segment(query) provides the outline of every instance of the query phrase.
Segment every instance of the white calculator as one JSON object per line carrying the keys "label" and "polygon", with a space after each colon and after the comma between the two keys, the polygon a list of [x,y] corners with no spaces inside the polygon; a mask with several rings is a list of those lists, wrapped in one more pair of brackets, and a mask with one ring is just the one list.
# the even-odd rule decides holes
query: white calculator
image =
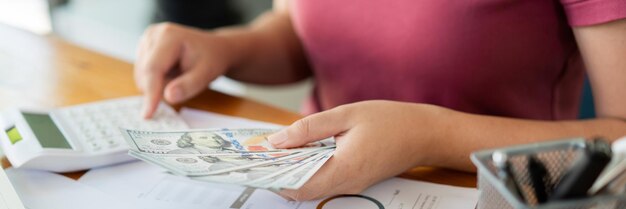
{"label": "white calculator", "polygon": [[134,159],[127,154],[128,148],[121,133],[120,128],[147,130],[179,130],[189,128],[173,108],[171,108],[162,102],[151,120],[144,120],[140,113],[143,98],[137,96],[103,101],[78,105],[47,111],[18,108],[3,112],[0,125],[3,129],[0,133],[0,143],[5,154],[13,166],[59,172],[65,172],[81,170],[129,161]]}

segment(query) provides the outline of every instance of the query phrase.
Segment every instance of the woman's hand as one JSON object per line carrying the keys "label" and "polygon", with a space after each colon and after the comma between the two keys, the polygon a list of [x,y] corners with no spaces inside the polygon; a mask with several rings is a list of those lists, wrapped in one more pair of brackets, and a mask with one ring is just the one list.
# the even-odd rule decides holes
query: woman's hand
{"label": "woman's hand", "polygon": [[158,103],[162,98],[171,103],[179,103],[192,97],[208,87],[209,83],[220,75],[224,74],[233,61],[233,55],[230,51],[232,47],[227,38],[211,33],[171,23],[162,23],[150,27],[144,34],[140,41],[137,54],[137,59],[134,72],[136,84],[146,96],[143,109],[145,118],[150,118],[155,111]]}
{"label": "woman's hand", "polygon": [[284,190],[279,194],[297,201],[316,199],[335,194],[353,194],[358,193],[375,183],[385,179],[399,174],[417,165],[429,165],[428,157],[438,150],[432,149],[449,127],[445,122],[446,115],[454,112],[437,106],[385,101],[368,101],[342,106],[303,118],[287,128],[268,137],[269,142],[278,148],[288,148],[300,146],[313,141],[335,136],[337,147],[333,157],[299,190]]}

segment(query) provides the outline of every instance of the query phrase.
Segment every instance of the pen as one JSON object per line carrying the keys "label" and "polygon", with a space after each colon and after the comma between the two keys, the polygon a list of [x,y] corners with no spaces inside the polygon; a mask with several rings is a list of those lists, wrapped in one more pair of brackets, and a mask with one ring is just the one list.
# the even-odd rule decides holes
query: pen
{"label": "pen", "polygon": [[508,161],[508,157],[506,153],[499,151],[497,151],[492,154],[492,159],[494,163],[498,170],[497,174],[500,179],[504,184],[507,189],[522,202],[525,203],[525,199],[518,185],[514,178],[514,175],[511,169],[510,162]]}
{"label": "pen", "polygon": [[612,154],[609,144],[605,140],[599,139],[595,139],[591,142],[587,142],[587,145],[579,156],[573,163],[573,165],[562,178],[560,182],[549,197],[550,201],[585,197],[588,195],[588,191],[604,168],[607,165],[611,158]]}
{"label": "pen", "polygon": [[[622,137],[612,143],[612,159],[598,178],[590,190],[590,194],[596,194],[607,191],[614,193],[619,192],[617,191],[609,191],[614,189],[618,182],[624,182],[624,180],[619,180],[625,178],[624,174],[626,171],[626,137]],[[619,191],[622,190],[620,187]]]}
{"label": "pen", "polygon": [[624,172],[618,175],[605,186],[600,192],[606,192],[612,194],[623,194],[626,190],[626,172]]}
{"label": "pen", "polygon": [[527,166],[530,176],[530,182],[534,191],[537,202],[539,204],[546,202],[548,198],[548,195],[546,185],[548,172],[543,163],[542,163],[537,159],[531,155],[528,160],[528,166]]}

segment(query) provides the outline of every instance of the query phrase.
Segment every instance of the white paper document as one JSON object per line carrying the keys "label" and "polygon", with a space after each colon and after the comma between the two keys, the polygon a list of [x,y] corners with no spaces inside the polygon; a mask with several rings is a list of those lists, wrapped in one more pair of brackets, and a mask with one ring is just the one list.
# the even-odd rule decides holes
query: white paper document
{"label": "white paper document", "polygon": [[11,183],[5,172],[0,167],[0,209],[25,209],[23,204],[14,188]]}
{"label": "white paper document", "polygon": [[143,162],[133,162],[106,168],[93,169],[79,179],[79,182],[95,188],[122,200],[145,209],[177,209],[181,208],[192,209],[316,209],[321,203],[324,209],[343,209],[347,208],[378,209],[379,204],[386,208],[400,209],[444,209],[448,208],[459,209],[473,209],[478,199],[478,191],[473,188],[464,188],[396,178],[389,179],[373,186],[362,193],[360,197],[339,197],[322,203],[325,199],[315,201],[301,202],[288,201],[270,191],[233,185],[194,181],[183,177],[175,176],[166,173],[161,169]]}
{"label": "white paper document", "polygon": [[165,173],[161,168],[140,161],[106,168],[93,169],[79,179],[79,182],[105,192],[123,200],[133,202],[141,208],[150,209],[170,208],[172,209],[229,208],[228,202],[231,202],[246,189],[240,186],[223,184],[214,184],[190,180],[186,178]]}
{"label": "white paper document", "polygon": [[[473,188],[463,188],[395,178],[390,179],[373,186],[365,191],[359,196],[347,196],[304,202],[287,201],[275,193],[265,190],[250,188],[234,185],[194,181],[187,178],[168,174],[160,168],[143,162],[133,162],[125,164],[91,170],[78,180],[79,182],[133,205],[137,208],[152,209],[276,209],[317,209],[319,205],[324,209],[344,209],[353,208],[366,209],[370,208],[378,209],[382,206],[387,209],[444,209],[448,208],[459,209],[473,209],[478,199],[478,191]],[[185,108],[182,109],[181,115],[191,128],[259,128],[278,128],[282,126]]]}
{"label": "white paper document", "polygon": [[26,208],[31,209],[81,209],[85,208],[94,209],[109,209],[113,208],[120,209],[131,209],[138,208],[131,202],[124,202],[91,187],[79,183],[71,179],[58,174],[41,171],[35,171],[19,169],[7,169],[6,173]]}

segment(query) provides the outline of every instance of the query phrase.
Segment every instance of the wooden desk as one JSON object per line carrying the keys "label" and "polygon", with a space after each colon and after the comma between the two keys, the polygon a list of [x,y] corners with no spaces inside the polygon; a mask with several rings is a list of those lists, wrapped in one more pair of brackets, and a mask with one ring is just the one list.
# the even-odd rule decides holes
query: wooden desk
{"label": "wooden desk", "polygon": [[[10,106],[41,105],[55,107],[139,94],[134,84],[131,64],[73,45],[54,36],[43,37],[2,25],[0,25],[0,110]],[[297,114],[252,101],[223,94],[209,90],[182,105],[229,115],[282,124],[289,124],[301,117]],[[444,169],[420,167],[411,170],[400,176],[407,178],[466,187],[476,187],[476,182],[475,174],[466,173]],[[85,172],[76,172],[64,174],[75,179],[79,178]],[[4,159],[4,166],[8,166],[8,162]]]}

